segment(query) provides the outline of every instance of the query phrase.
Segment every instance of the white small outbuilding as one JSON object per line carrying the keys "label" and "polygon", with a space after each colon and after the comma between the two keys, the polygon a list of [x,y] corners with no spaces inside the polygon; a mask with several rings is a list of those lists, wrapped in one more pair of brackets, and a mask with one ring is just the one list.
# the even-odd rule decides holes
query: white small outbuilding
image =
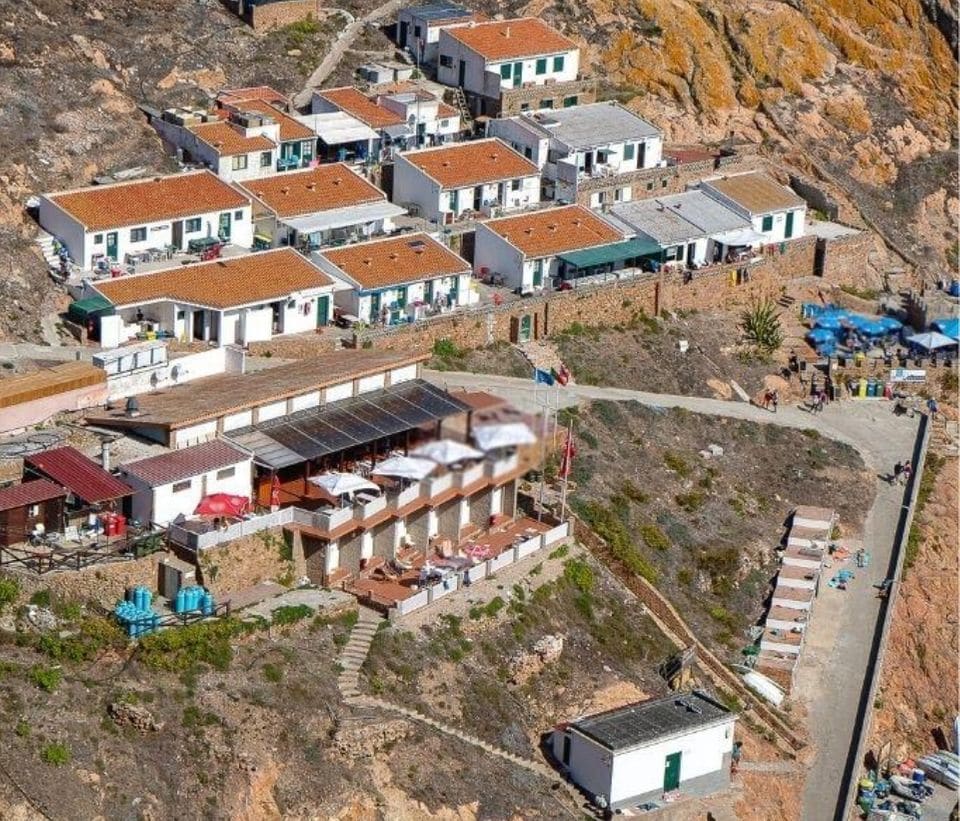
{"label": "white small outbuilding", "polygon": [[195,446],[184,448],[122,465],[119,469],[121,475],[134,489],[131,505],[131,517],[137,521],[164,526],[180,516],[191,517],[203,497],[217,493],[249,497],[252,489],[252,454],[222,440],[215,440]]}
{"label": "white small outbuilding", "polygon": [[573,721],[554,730],[551,741],[554,756],[575,783],[591,795],[596,804],[615,810],[631,807],[675,793],[704,796],[729,787],[736,715],[704,693],[694,691],[636,703]]}

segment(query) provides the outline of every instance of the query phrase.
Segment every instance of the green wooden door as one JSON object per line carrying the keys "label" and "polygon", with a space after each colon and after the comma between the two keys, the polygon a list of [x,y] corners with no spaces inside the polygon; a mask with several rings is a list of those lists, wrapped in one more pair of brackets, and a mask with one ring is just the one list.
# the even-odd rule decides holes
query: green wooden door
{"label": "green wooden door", "polygon": [[231,219],[231,212],[222,212],[219,217],[219,230],[218,235],[221,240],[225,242],[229,241],[231,237],[232,220]]}
{"label": "green wooden door", "polygon": [[325,326],[328,322],[329,312],[329,302],[330,298],[327,294],[322,296],[318,297],[317,304],[317,327]]}
{"label": "green wooden door", "polygon": [[519,327],[519,343],[529,342],[532,338],[533,319],[531,315],[528,314],[521,317]]}
{"label": "green wooden door", "polygon": [[118,232],[109,232],[106,236],[106,253],[108,258],[113,261],[117,261],[118,255]]}
{"label": "green wooden door", "polygon": [[519,87],[522,83],[523,64],[521,60],[513,64],[513,87]]}
{"label": "green wooden door", "polygon": [[785,226],[785,238],[788,239],[793,236],[794,226],[794,212],[787,212]]}
{"label": "green wooden door", "polygon": [[664,779],[664,784],[663,788],[664,792],[670,792],[679,788],[680,782],[681,760],[682,752],[678,752],[668,755],[665,760]]}

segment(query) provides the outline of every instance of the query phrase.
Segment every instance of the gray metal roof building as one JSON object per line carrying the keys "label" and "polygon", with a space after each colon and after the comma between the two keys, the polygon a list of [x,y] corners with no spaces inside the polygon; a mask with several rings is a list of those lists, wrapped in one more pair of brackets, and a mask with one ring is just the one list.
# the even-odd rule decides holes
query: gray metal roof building
{"label": "gray metal roof building", "polygon": [[704,727],[723,724],[734,719],[736,715],[722,705],[699,691],[680,693],[661,698],[637,703],[571,722],[569,728],[591,739],[612,752],[616,752]]}
{"label": "gray metal roof building", "polygon": [[574,150],[588,149],[593,147],[634,140],[642,140],[663,135],[661,131],[638,115],[615,102],[611,101],[574,106],[567,108],[546,110],[530,114],[520,115],[519,120],[533,126],[542,134],[551,136]]}

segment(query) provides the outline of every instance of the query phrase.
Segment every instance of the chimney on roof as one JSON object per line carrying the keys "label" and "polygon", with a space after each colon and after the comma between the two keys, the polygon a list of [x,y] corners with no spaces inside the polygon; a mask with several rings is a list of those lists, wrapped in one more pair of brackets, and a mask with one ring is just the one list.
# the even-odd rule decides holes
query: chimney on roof
{"label": "chimney on roof", "polygon": [[139,404],[137,398],[132,396],[127,399],[125,407],[125,415],[129,418],[133,418],[140,415]]}
{"label": "chimney on roof", "polygon": [[372,258],[366,257],[363,261],[364,264],[368,266],[372,265]]}
{"label": "chimney on roof", "polygon": [[548,227],[550,231],[556,231],[558,227],[559,226],[555,223],[550,223]]}
{"label": "chimney on roof", "polygon": [[573,224],[578,227],[582,224],[581,220],[580,218],[576,218],[573,220]]}
{"label": "chimney on roof", "polygon": [[104,470],[110,472],[110,446],[108,441],[101,442],[101,465]]}
{"label": "chimney on roof", "polygon": [[281,193],[285,195],[289,193],[290,189],[289,186],[283,186],[281,189]]}
{"label": "chimney on roof", "polygon": [[341,178],[338,177],[333,179],[332,184],[335,186],[339,186],[342,182]]}
{"label": "chimney on roof", "polygon": [[313,180],[307,184],[307,189],[311,191],[315,191],[316,189],[316,184]]}
{"label": "chimney on roof", "polygon": [[511,29],[509,25],[504,28],[503,32],[503,36],[507,38],[511,37]]}
{"label": "chimney on roof", "polygon": [[396,252],[394,252],[389,255],[391,260],[396,260],[400,257],[399,256]]}

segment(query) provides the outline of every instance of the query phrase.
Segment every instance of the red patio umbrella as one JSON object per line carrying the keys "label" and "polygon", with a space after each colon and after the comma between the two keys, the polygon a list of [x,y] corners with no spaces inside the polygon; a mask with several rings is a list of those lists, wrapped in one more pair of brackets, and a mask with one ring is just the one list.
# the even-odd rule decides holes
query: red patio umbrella
{"label": "red patio umbrella", "polygon": [[194,512],[198,515],[225,515],[241,517],[249,511],[250,500],[246,497],[221,493],[217,493],[203,497]]}

